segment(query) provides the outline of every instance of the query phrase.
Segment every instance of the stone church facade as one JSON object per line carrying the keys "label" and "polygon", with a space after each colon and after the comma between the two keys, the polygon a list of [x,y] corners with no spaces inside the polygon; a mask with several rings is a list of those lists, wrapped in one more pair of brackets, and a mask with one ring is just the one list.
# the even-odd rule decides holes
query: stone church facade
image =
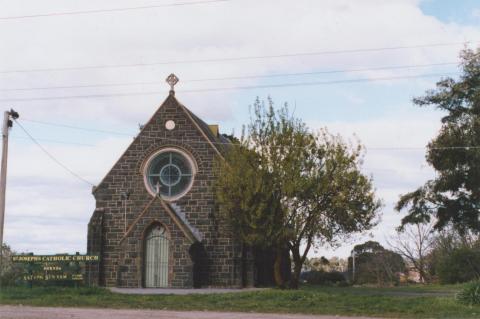
{"label": "stone church facade", "polygon": [[96,201],[96,207],[88,226],[87,253],[99,255],[101,260],[98,264],[88,265],[86,278],[90,285],[114,287],[162,287],[181,288],[204,287],[240,287],[253,284],[253,264],[246,254],[240,243],[236,242],[231,229],[216,207],[214,189],[214,173],[215,163],[229,146],[229,140],[218,133],[218,126],[209,126],[189,110],[176,99],[173,86],[178,80],[172,74],[169,78],[172,89],[164,102],[144,126],[131,144],[98,186],[92,190]]}

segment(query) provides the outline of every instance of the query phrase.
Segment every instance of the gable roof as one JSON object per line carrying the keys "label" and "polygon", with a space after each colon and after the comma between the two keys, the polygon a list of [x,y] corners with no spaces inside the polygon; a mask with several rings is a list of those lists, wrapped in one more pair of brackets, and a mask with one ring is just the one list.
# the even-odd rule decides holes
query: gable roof
{"label": "gable roof", "polygon": [[207,124],[196,115],[187,108],[176,99],[174,91],[170,91],[169,95],[160,106],[157,110],[143,127],[134,139],[129,145],[112,167],[101,181],[97,185],[93,187],[92,193],[95,193],[101,184],[102,185],[105,180],[110,174],[113,169],[124,156],[127,152],[141,135],[143,132],[156,117],[159,112],[163,106],[170,102],[172,102],[185,112],[187,116],[191,121],[193,125],[206,140],[220,157],[223,159],[223,154],[231,142],[220,134],[217,136],[214,135]]}
{"label": "gable roof", "polygon": [[226,151],[231,143],[230,140],[229,140],[219,133],[218,135],[215,135],[212,131],[209,125],[188,109],[182,105],[203,132],[212,143],[215,148],[222,154]]}
{"label": "gable roof", "polygon": [[187,239],[192,243],[196,242],[201,242],[204,236],[194,227],[186,220],[185,214],[180,207],[172,203],[165,202],[157,193],[145,207],[142,212],[138,215],[130,225],[118,243],[122,243],[134,230],[139,221],[148,213],[154,201],[158,199],[165,210],[175,223],[180,229],[184,234]]}

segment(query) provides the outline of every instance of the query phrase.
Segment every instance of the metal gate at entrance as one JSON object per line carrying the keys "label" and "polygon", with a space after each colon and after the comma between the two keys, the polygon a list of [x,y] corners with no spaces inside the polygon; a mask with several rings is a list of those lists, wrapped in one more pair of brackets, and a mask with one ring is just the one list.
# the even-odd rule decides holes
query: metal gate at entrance
{"label": "metal gate at entrance", "polygon": [[167,238],[166,229],[160,225],[155,225],[149,230],[145,239],[145,258],[144,256],[145,263],[144,267],[145,275],[145,287],[150,288],[159,288],[168,287],[169,259],[169,239]]}

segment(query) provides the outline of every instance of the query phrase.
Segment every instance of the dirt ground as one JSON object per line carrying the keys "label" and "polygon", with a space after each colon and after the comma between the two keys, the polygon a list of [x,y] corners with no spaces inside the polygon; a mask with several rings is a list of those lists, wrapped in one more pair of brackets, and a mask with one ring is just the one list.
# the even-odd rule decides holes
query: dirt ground
{"label": "dirt ground", "polygon": [[0,306],[0,319],[62,319],[66,318],[73,319],[90,319],[94,318],[109,319],[200,319],[222,319],[226,318],[231,319],[285,319],[289,318],[294,319],[370,319],[365,317],[350,317],[328,316],[295,315],[285,314],[267,314],[245,313],[210,312],[196,311],[188,312],[172,311],[150,310],[132,310],[110,309],[69,308],[36,307],[16,306]]}

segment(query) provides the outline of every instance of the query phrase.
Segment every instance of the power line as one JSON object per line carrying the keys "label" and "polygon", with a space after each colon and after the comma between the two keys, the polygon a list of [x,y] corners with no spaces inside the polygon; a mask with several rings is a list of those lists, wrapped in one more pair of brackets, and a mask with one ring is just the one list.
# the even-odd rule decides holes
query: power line
{"label": "power line", "polygon": [[[400,170],[396,169],[378,168],[367,166],[362,166],[363,169],[373,171],[377,171],[398,172],[396,173],[403,172],[413,172],[417,173],[424,170],[422,167],[416,170],[408,170],[402,169]],[[45,141],[49,143],[56,143],[70,145],[78,145],[82,146],[99,147],[91,144],[85,144],[73,142],[68,142],[55,140],[47,139],[36,138],[37,141]],[[26,121],[40,123],[47,125],[55,126],[70,127],[66,125],[60,125],[52,123],[34,121],[32,120],[28,120]],[[424,147],[420,147],[416,148],[409,147],[404,149],[424,150]],[[26,137],[10,137],[16,139],[30,139]],[[75,129],[90,130],[85,128],[75,127]],[[379,148],[385,150],[397,149],[394,148]],[[206,142],[202,142],[200,143],[209,144]],[[225,142],[221,144],[226,144]],[[25,119],[22,120],[25,121]]]}
{"label": "power line", "polygon": [[[185,143],[202,144],[211,144],[203,141],[192,141],[190,140],[186,141],[182,139],[174,138],[170,138],[158,136],[151,136],[141,135],[133,136],[133,134],[121,132],[101,130],[69,125],[57,123],[33,120],[22,118],[22,121],[30,122],[50,126],[56,127],[60,127],[77,130],[88,131],[98,133],[102,133],[120,135],[138,138],[162,140]],[[383,147],[371,147],[365,146],[367,151],[373,150],[392,151],[401,151],[424,150],[427,148],[425,147],[395,147],[391,146]],[[467,150],[474,149],[472,150],[480,149],[480,146],[451,146],[449,147],[434,147],[429,149],[444,150],[456,150],[460,149]],[[218,145],[222,145],[237,146],[237,144],[228,143],[224,142],[216,142],[212,141],[212,144]],[[305,147],[290,146],[293,148],[303,149]]]}
{"label": "power line", "polygon": [[[376,78],[327,81],[303,82],[292,83],[274,84],[263,85],[241,86],[230,87],[212,88],[198,89],[182,90],[181,93],[190,93],[211,92],[220,91],[243,90],[255,89],[288,87],[309,86],[326,85],[354,83],[382,81],[434,77],[438,77],[454,75],[460,75],[457,73],[434,73],[432,74],[428,74],[409,76],[382,77]],[[99,98],[120,97],[135,96],[158,95],[159,91],[153,91],[149,92],[138,92],[97,94],[61,96],[40,97],[26,98],[10,98],[0,99],[0,102],[38,101],[61,100],[75,99],[92,98]]]}
{"label": "power line", "polygon": [[[398,173],[403,172],[408,172],[417,173],[425,169],[422,167],[416,170],[394,169],[378,168],[367,166],[362,166],[361,168],[366,170],[373,171],[379,171],[394,172]],[[70,145],[74,145],[89,146],[96,147],[95,145],[74,143],[69,142],[43,139],[37,139],[35,140],[41,140],[46,141],[52,143],[57,143]],[[424,150],[424,147],[416,147],[398,148],[394,148],[388,147],[390,148],[374,148],[372,149],[391,150],[409,150],[413,149],[418,150]],[[41,123],[47,125],[57,126],[70,127],[66,125],[61,125],[53,123],[43,122],[39,122],[31,120],[27,120],[30,122],[34,122]],[[455,149],[460,148],[466,148],[470,149],[471,148],[476,149],[480,148],[480,147],[450,147]],[[75,127],[75,129],[90,130],[85,128]],[[213,143],[216,144],[224,144],[233,145],[235,144],[223,143]],[[209,144],[206,142],[204,142],[196,141],[200,143]],[[168,139],[170,140],[179,141],[178,139]],[[23,138],[21,137],[12,137],[15,138]],[[149,138],[156,138],[154,137],[146,137]],[[191,142],[193,141],[188,141]],[[371,149],[373,148],[368,148]]]}
{"label": "power line", "polygon": [[129,136],[131,137],[136,135],[133,133],[128,133],[112,131],[108,130],[104,130],[88,128],[71,125],[58,123],[47,122],[22,118],[22,121],[30,122],[44,125],[58,127],[83,131],[99,133],[108,134],[118,135]]}
{"label": "power line", "polygon": [[[15,121],[18,125],[33,143],[34,143],[54,162],[76,178],[90,186],[96,186],[73,171],[56,158],[43,147],[16,119]],[[55,123],[27,120],[27,121],[39,123],[46,125],[49,125],[96,132],[111,132],[109,131],[98,130],[79,127]],[[480,146],[453,146],[451,147],[436,147],[431,149],[453,150],[464,149],[468,150],[472,149],[479,150]],[[389,147],[385,148],[377,147],[371,149],[382,150],[424,150],[424,147],[408,147],[404,148],[398,147]],[[140,138],[145,138],[162,139],[179,142],[177,141],[184,142],[184,140],[167,138],[146,136],[140,136]],[[364,169],[382,171],[392,171],[399,172],[395,170],[374,168],[370,167],[361,167]],[[62,141],[49,140],[49,142],[66,144],[79,145],[78,143],[70,143]],[[233,146],[237,144],[214,142],[212,144],[221,144]],[[187,141],[190,143],[202,143],[207,144],[207,142],[195,141]],[[118,134],[127,135],[127,133],[123,133],[115,132]],[[290,148],[303,148],[293,146]],[[369,150],[367,146],[366,150]]]}
{"label": "power line", "polygon": [[232,1],[230,0],[204,0],[206,1],[184,2],[174,3],[159,5],[140,6],[134,7],[117,8],[105,9],[99,9],[79,11],[60,12],[56,12],[41,14],[24,15],[16,16],[8,16],[0,17],[0,20],[11,20],[32,18],[47,17],[59,16],[70,15],[75,15],[94,14],[99,13],[118,12],[136,10],[141,10],[158,8],[169,7],[183,6],[205,4],[223,2]]}
{"label": "power line", "polygon": [[[390,70],[405,69],[420,68],[441,66],[454,65],[458,65],[458,62],[446,62],[444,63],[420,64],[404,65],[361,68],[343,69],[308,72],[290,73],[281,73],[261,75],[230,76],[228,77],[218,77],[199,79],[182,80],[182,82],[188,83],[189,82],[199,82],[214,81],[235,80],[282,77],[310,75],[329,74],[355,72],[377,71],[384,70]],[[146,81],[144,82],[133,82],[98,84],[75,85],[63,86],[50,86],[42,87],[22,88],[0,89],[0,91],[19,91],[42,90],[62,89],[81,88],[112,87],[122,86],[139,85],[159,84],[163,84],[163,82],[157,81]]]}
{"label": "power line", "polygon": [[38,146],[49,158],[73,176],[85,183],[90,185],[91,186],[95,186],[95,185],[79,175],[73,171],[56,158],[43,147],[16,119],[15,121],[16,123],[29,138],[32,142]]}
{"label": "power line", "polygon": [[382,77],[365,79],[365,78],[345,80],[321,81],[291,83],[263,85],[245,86],[228,87],[220,88],[193,89],[180,91],[185,93],[206,92],[218,91],[233,90],[243,90],[263,88],[271,88],[292,87],[305,86],[328,85],[336,84],[355,83],[366,82],[385,81],[407,79],[421,78],[432,77],[438,77],[454,75],[459,75],[459,73],[433,73],[429,74],[406,76],[400,76]]}
{"label": "power line", "polygon": [[319,51],[311,52],[289,53],[273,55],[253,56],[246,56],[222,58],[194,59],[190,60],[180,60],[164,61],[149,63],[117,64],[107,65],[98,65],[82,66],[60,67],[29,69],[5,70],[1,70],[0,73],[4,74],[11,73],[43,72],[60,71],[99,69],[114,68],[137,67],[142,67],[160,65],[187,64],[222,62],[265,59],[278,58],[284,58],[304,56],[319,56],[324,55],[347,54],[386,51],[422,48],[451,46],[464,45],[471,42],[465,42],[436,43],[404,46],[381,47],[375,48],[346,49],[340,50]]}
{"label": "power line", "polygon": [[201,82],[206,81],[229,80],[254,79],[257,78],[269,78],[289,76],[317,75],[320,74],[330,74],[352,72],[378,71],[383,70],[409,69],[414,68],[420,68],[440,66],[453,65],[458,65],[458,62],[445,62],[443,63],[419,64],[402,65],[392,66],[386,66],[374,67],[362,68],[340,69],[334,70],[316,71],[310,72],[288,73],[266,74],[268,75],[255,75],[237,76],[223,77],[187,80],[181,82]]}
{"label": "power line", "polygon": [[[62,144],[66,145],[85,146],[92,147],[96,147],[95,145],[91,144],[87,144],[74,142],[62,141],[49,139],[37,138],[37,141],[43,141],[49,143]],[[30,140],[31,139],[27,137],[17,136],[12,136],[9,138],[16,139]]]}

